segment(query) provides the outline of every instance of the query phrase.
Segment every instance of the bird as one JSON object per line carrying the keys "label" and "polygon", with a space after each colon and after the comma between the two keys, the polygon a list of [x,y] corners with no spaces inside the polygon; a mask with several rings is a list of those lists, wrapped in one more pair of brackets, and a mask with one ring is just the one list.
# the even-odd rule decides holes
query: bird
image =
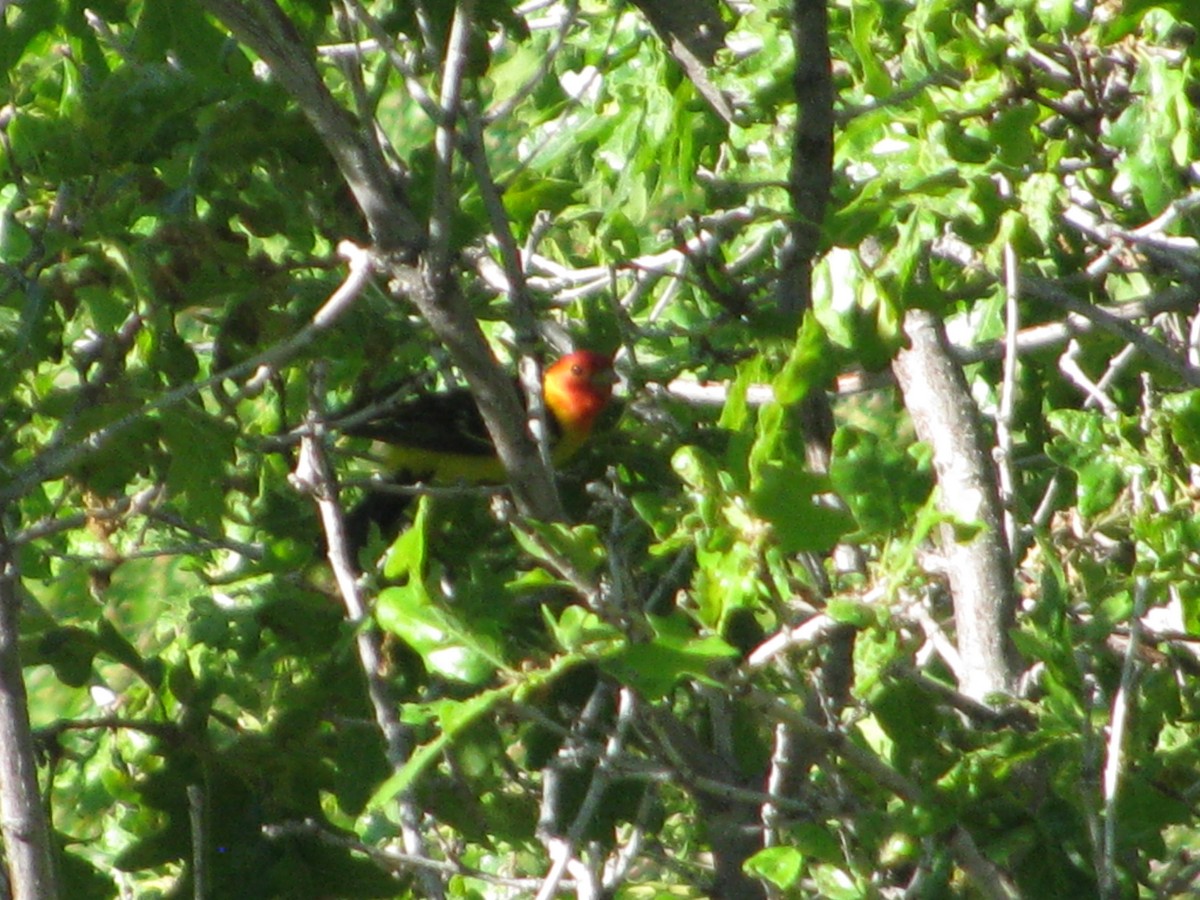
{"label": "bird", "polygon": [[[374,440],[379,450],[374,454],[392,484],[502,484],[507,475],[472,395],[466,388],[420,395],[388,410],[384,415],[344,428],[343,434]],[[585,349],[566,354],[545,369],[542,383],[551,459],[555,466],[563,465],[587,443],[597,420],[610,401],[616,377],[611,356]],[[366,543],[373,524],[386,534],[395,530],[409,498],[377,491],[369,493],[346,517],[346,532],[351,551],[357,553]]]}

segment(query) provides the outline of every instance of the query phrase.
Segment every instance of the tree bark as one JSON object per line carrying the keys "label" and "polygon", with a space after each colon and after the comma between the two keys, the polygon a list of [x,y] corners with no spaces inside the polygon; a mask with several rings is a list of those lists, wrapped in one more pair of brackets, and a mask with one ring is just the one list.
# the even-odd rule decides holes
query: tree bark
{"label": "tree bark", "polygon": [[834,92],[828,34],[828,12],[826,0],[794,0],[792,36],[796,57],[793,85],[798,113],[794,136],[789,188],[792,206],[791,245],[787,267],[794,270],[782,298],[784,311],[798,316],[811,307],[811,269],[820,248],[823,221],[832,185]]}
{"label": "tree bark", "polygon": [[20,605],[16,564],[0,521],[0,826],[14,900],[50,900],[57,896],[50,829],[39,789],[33,739],[28,711],[28,702],[18,648],[18,621]]}
{"label": "tree bark", "polygon": [[[1011,693],[1016,677],[1016,655],[1008,634],[1014,623],[1015,604],[1010,553],[1004,535],[1002,509],[996,484],[995,470],[964,375],[951,356],[940,319],[926,310],[909,310],[903,324],[911,346],[897,355],[893,368],[918,436],[932,447],[939,494],[939,508],[954,521],[941,526],[940,543],[946,562],[953,603],[961,670],[958,674],[962,693],[982,702],[991,693]],[[961,525],[979,529],[971,537],[959,539]]]}

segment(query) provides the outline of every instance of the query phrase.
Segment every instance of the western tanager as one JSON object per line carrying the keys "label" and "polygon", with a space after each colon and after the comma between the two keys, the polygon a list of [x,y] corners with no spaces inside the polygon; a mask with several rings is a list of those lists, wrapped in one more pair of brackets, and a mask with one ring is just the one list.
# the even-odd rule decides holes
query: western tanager
{"label": "western tanager", "polygon": [[[492,484],[504,482],[505,472],[470,391],[460,389],[420,396],[388,411],[385,415],[345,429],[346,434],[376,440],[378,448],[377,457],[393,483]],[[610,400],[615,377],[610,356],[583,349],[564,356],[544,370],[543,390],[552,460],[557,466],[565,462],[587,442],[597,418]],[[385,532],[394,526],[405,505],[405,497],[373,491],[352,512],[347,521],[347,537],[355,550],[365,544],[372,522]]]}

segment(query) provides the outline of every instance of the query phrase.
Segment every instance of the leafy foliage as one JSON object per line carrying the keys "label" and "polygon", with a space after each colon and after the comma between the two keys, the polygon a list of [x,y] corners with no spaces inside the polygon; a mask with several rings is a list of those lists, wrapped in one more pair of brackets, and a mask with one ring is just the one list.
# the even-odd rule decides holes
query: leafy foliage
{"label": "leafy foliage", "polygon": [[[814,276],[814,308],[798,319],[781,311],[797,124],[791,6],[780,1],[721,5],[728,36],[706,76],[735,112],[723,116],[639,8],[658,4],[477,2],[464,52],[458,155],[439,162],[436,115],[464,4],[278,3],[299,54],[314,60],[329,94],[384,151],[399,202],[424,224],[448,207],[453,277],[492,346],[511,359],[526,340],[521,293],[496,275],[508,241],[521,248],[528,300],[549,341],[618,349],[627,402],[559,480],[569,523],[498,518],[478,491],[439,491],[414,504],[403,532],[373,540],[362,586],[383,639],[378,671],[363,671],[362,635],[319,551],[319,518],[290,481],[309,409],[443,386],[456,375],[397,286],[379,278],[332,328],[295,340],[346,276],[338,244],[372,240],[352,190],[282,79],[232,36],[220,2],[47,0],[0,9],[5,100],[0,119],[0,537],[16,548],[22,596],[21,652],[67,897],[190,896],[199,877],[212,897],[421,897],[431,876],[453,897],[532,895],[549,885],[562,848],[612,896],[1174,896],[1196,890],[1196,640],[1200,632],[1195,494],[1200,461],[1200,386],[1196,346],[1197,16],[1189,4],[842,0],[828,9],[837,94],[834,187]],[[1006,468],[1020,614],[1011,638],[1026,670],[1020,694],[989,706],[958,694],[953,615],[930,543],[948,525],[966,542],[977,523],[947,521],[934,504],[932,467],[887,376],[908,309],[937,311]],[[812,466],[802,407],[831,388],[837,425],[827,473]],[[362,494],[368,447],[329,439],[348,506]],[[386,684],[409,745],[399,754],[368,686]],[[425,868],[400,858],[410,809],[427,837]],[[500,188],[502,228],[487,189]]]}

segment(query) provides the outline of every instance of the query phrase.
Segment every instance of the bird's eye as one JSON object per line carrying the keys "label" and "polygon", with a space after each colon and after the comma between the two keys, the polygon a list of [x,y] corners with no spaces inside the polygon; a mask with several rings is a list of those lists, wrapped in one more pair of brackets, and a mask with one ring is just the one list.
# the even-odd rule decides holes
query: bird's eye
{"label": "bird's eye", "polygon": [[571,366],[571,372],[573,376],[578,377],[582,377],[584,374],[583,366],[577,363]]}

